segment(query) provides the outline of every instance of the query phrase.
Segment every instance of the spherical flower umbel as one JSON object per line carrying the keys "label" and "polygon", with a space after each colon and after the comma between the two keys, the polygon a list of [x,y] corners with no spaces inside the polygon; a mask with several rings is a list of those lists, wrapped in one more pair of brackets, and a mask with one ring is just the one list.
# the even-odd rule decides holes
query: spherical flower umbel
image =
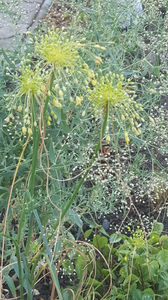
{"label": "spherical flower umbel", "polygon": [[[124,76],[120,75],[114,74],[110,72],[110,73],[97,79],[95,86],[91,85],[92,86],[88,85],[88,98],[94,107],[96,111],[100,111],[108,105],[117,116],[119,118],[119,122],[124,122],[130,125],[131,130],[137,135],[141,134],[139,127],[141,122],[145,121],[144,120],[138,112],[143,110],[142,106],[135,101],[135,93],[133,89],[133,83],[129,80],[125,81]],[[125,135],[126,144],[129,144],[129,136],[126,130]]]}
{"label": "spherical flower umbel", "polygon": [[109,103],[109,106],[113,107],[121,103],[127,103],[131,101],[132,103],[132,101],[129,94],[134,92],[130,89],[126,88],[126,84],[124,84],[124,78],[122,75],[120,76],[116,74],[110,73],[105,76],[100,77],[100,78],[96,83],[94,87],[89,89],[89,99],[97,109],[101,108],[100,109]]}
{"label": "spherical flower umbel", "polygon": [[68,67],[73,68],[74,66],[77,62],[79,58],[78,48],[80,47],[80,43],[73,41],[73,39],[72,38],[68,38],[66,33],[62,33],[57,30],[52,29],[50,30],[49,30],[47,34],[41,36],[41,38],[40,42],[36,41],[36,52],[38,52],[43,59],[48,63],[53,63],[55,66],[60,67]]}
{"label": "spherical flower umbel", "polygon": [[18,79],[19,79],[20,86],[19,93],[21,95],[40,95],[44,89],[44,85],[42,76],[39,68],[37,65],[36,69],[32,70],[31,66],[25,66],[24,63],[20,71],[21,73],[21,74]]}

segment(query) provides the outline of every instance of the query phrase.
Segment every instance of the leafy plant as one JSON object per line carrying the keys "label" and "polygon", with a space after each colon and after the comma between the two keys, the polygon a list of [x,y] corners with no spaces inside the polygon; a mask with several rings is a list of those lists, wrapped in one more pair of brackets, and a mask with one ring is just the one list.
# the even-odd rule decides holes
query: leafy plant
{"label": "leafy plant", "polygon": [[[144,231],[139,228],[129,237],[120,233],[116,233],[109,236],[104,232],[107,236],[101,235],[98,233],[94,235],[90,242],[98,251],[95,256],[96,269],[95,276],[86,281],[86,283],[93,284],[92,291],[97,292],[97,299],[102,299],[108,288],[108,284],[111,273],[112,275],[113,283],[109,293],[106,295],[106,299],[127,299],[131,300],[136,299],[167,299],[168,287],[167,283],[168,267],[167,261],[168,249],[168,239],[167,235],[161,235],[163,228],[163,224],[155,222],[154,221],[153,228],[148,237],[146,235]],[[85,237],[90,238],[94,231],[90,229],[85,232]],[[75,266],[78,270],[78,259]],[[80,260],[84,261],[81,255]],[[82,273],[80,271],[80,277],[82,277]],[[106,265],[106,261],[109,263]]]}

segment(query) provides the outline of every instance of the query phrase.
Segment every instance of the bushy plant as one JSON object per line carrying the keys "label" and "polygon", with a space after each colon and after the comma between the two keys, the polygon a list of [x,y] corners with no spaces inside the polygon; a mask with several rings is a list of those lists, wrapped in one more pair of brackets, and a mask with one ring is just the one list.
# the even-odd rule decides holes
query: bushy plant
{"label": "bushy plant", "polygon": [[[76,292],[80,286],[81,294],[81,299],[85,299],[88,289],[89,291],[89,295],[95,295],[96,299],[127,299],[131,300],[138,299],[167,299],[168,287],[167,279],[168,271],[167,257],[168,253],[168,239],[167,235],[162,235],[163,224],[154,222],[152,231],[147,235],[140,227],[133,233],[130,232],[130,237],[120,233],[116,233],[108,236],[106,232],[103,234],[103,229],[100,230],[102,233],[90,229],[85,232],[85,238],[89,238],[89,242],[82,242],[76,246],[78,248],[73,248],[73,255],[65,258],[64,266],[68,266],[72,258],[74,267],[74,269],[79,282],[77,286],[73,287],[73,283],[68,286]],[[64,274],[69,274],[69,270],[65,267],[63,267]],[[93,258],[91,252],[92,250]]]}

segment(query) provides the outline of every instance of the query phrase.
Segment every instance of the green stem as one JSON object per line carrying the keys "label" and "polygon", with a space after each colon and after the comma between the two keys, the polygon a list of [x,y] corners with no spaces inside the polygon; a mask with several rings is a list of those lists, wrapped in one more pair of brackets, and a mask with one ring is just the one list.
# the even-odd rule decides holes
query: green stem
{"label": "green stem", "polygon": [[19,280],[20,288],[20,300],[24,300],[23,293],[23,277],[21,265],[21,259],[20,250],[18,245],[16,245],[16,254],[18,265]]}
{"label": "green stem", "polygon": [[[40,132],[39,128],[34,126],[33,129],[33,153],[31,170],[29,182],[28,187],[28,191],[30,194],[30,196],[26,196],[25,198],[26,202],[29,202],[31,197],[33,197],[34,193],[35,185],[36,169],[37,167],[38,153],[40,138]],[[32,234],[33,224],[33,213],[31,213],[29,224],[29,228],[26,245],[25,251],[26,255],[27,255],[29,251],[31,238]],[[33,97],[32,102],[32,109],[33,123],[36,122],[37,124],[36,105],[36,101],[35,97]],[[47,91],[52,89],[53,82],[54,78],[54,71],[51,71],[51,73],[48,82],[48,86],[46,87]],[[49,97],[47,95],[45,99],[44,98],[45,104],[44,102],[43,116],[44,122],[46,119],[46,113],[48,106]]]}
{"label": "green stem", "polygon": [[102,138],[103,138],[105,132],[108,116],[109,111],[109,107],[108,104],[105,108],[105,113],[102,128],[99,139],[99,141],[92,156],[91,160],[88,166],[86,171],[83,176],[76,185],[75,189],[71,197],[67,202],[64,208],[63,209],[62,213],[60,218],[53,227],[55,230],[58,226],[60,221],[62,221],[62,220],[71,206],[79,190],[88,174],[96,158],[100,148]]}
{"label": "green stem", "polygon": [[[40,138],[40,133],[39,128],[34,126],[33,129],[33,151],[32,164],[30,177],[28,187],[29,192],[32,197],[34,193],[35,183],[35,176],[37,163],[38,153]],[[37,122],[36,119],[36,100],[33,96],[32,103],[33,101],[32,110],[33,118],[33,122]]]}

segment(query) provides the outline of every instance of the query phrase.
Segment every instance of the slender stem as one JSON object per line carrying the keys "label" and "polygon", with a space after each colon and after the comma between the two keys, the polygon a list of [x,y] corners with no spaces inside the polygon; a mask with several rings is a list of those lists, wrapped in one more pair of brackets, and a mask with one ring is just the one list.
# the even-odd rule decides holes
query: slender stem
{"label": "slender stem", "polygon": [[[40,137],[40,133],[39,128],[34,126],[33,129],[33,152],[32,163],[30,175],[28,186],[28,189],[31,195],[32,197],[34,193],[35,182],[35,178],[36,168],[37,164],[38,152]],[[37,121],[36,112],[36,100],[34,96],[32,99],[32,107],[33,123]]]}
{"label": "slender stem", "polygon": [[[28,190],[30,194],[32,198],[34,194],[35,182],[36,172],[38,156],[40,137],[42,138],[41,149],[40,151],[42,151],[45,137],[45,129],[46,113],[48,106],[49,97],[47,95],[49,89],[51,91],[54,78],[54,71],[52,70],[49,77],[46,87],[43,99],[42,100],[42,104],[40,110],[40,123],[38,128],[34,126],[33,131],[33,153],[32,164],[28,186]],[[28,254],[30,246],[31,236],[32,236],[33,222],[33,214],[32,212],[30,217],[29,224],[29,230],[26,244],[25,253]],[[36,122],[37,118],[36,113],[36,100],[34,96],[32,99],[32,109],[33,123]],[[29,196],[26,196],[25,199],[26,202],[29,202]],[[43,134],[42,132],[43,129]]]}
{"label": "slender stem", "polygon": [[59,223],[64,217],[72,204],[79,190],[88,174],[95,160],[99,150],[100,149],[101,141],[104,135],[106,127],[108,117],[109,109],[108,105],[103,109],[105,109],[105,113],[102,127],[101,129],[99,141],[96,147],[89,164],[86,171],[83,176],[77,184],[71,197],[67,202],[65,206],[62,211],[61,217],[60,218],[53,227],[54,227],[55,230],[58,227]]}

